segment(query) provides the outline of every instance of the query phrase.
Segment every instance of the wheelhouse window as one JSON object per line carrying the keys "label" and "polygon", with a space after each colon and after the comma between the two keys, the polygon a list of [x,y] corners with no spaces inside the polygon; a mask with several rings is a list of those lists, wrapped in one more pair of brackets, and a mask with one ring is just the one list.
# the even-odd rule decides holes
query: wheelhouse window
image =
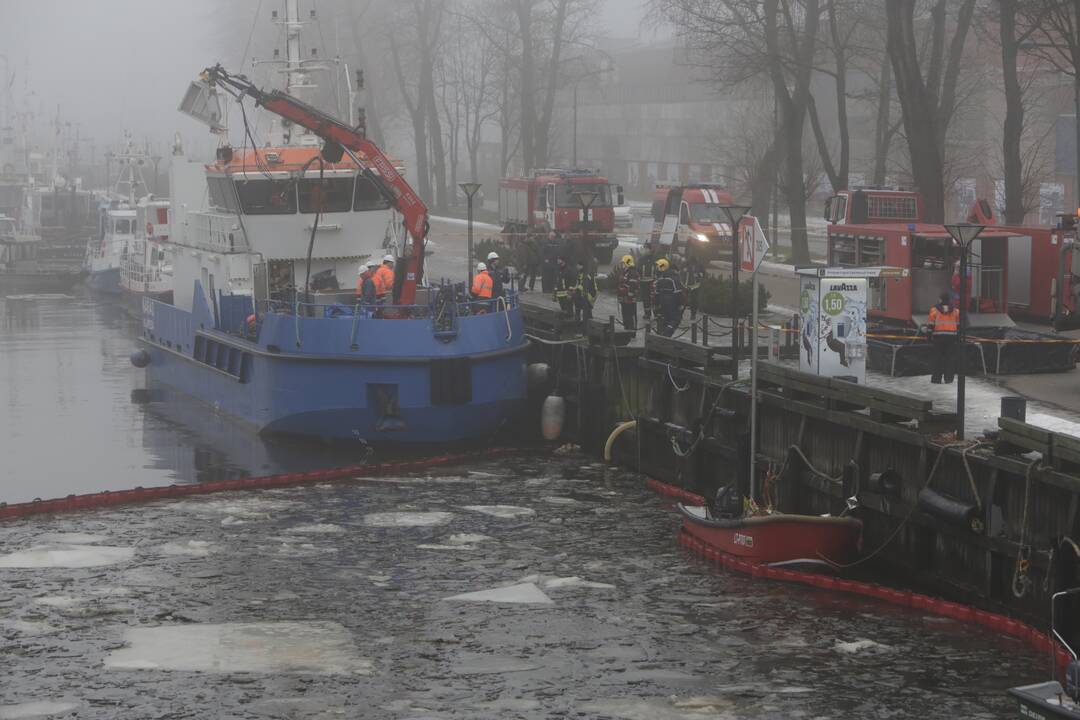
{"label": "wheelhouse window", "polygon": [[606,184],[592,183],[577,183],[556,185],[555,206],[562,208],[582,208],[577,196],[580,193],[587,192],[596,193],[596,198],[589,208],[606,207],[612,207],[611,199],[610,186]]}
{"label": "wheelhouse window", "polygon": [[321,180],[317,178],[299,180],[299,204],[301,213],[313,213],[318,212],[325,213],[349,211],[352,203],[353,185],[353,177],[343,178],[325,178]]}
{"label": "wheelhouse window", "polygon": [[132,234],[133,220],[126,218],[118,218],[113,220],[113,230],[114,234]]}
{"label": "wheelhouse window", "polygon": [[374,183],[367,177],[360,176],[356,178],[353,208],[356,211],[368,211],[389,209],[390,205]]}
{"label": "wheelhouse window", "polygon": [[274,214],[295,214],[297,209],[296,194],[296,185],[292,180],[259,179],[257,180],[241,180],[236,183],[236,188],[239,201],[244,213],[251,215]]}
{"label": "wheelhouse window", "polygon": [[209,195],[212,206],[221,209],[225,209],[234,212],[239,209],[233,185],[230,179],[223,177],[208,177],[208,181]]}

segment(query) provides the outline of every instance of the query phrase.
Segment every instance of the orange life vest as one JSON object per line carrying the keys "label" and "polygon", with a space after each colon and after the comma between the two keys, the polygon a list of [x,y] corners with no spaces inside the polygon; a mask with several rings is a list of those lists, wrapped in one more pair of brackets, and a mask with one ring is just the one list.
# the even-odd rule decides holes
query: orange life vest
{"label": "orange life vest", "polygon": [[948,312],[943,312],[936,306],[930,309],[929,318],[929,322],[933,327],[934,334],[957,334],[959,329],[959,309],[954,307]]}
{"label": "orange life vest", "polygon": [[378,267],[373,276],[377,296],[381,297],[392,291],[394,283],[394,271],[388,266],[384,264]]}
{"label": "orange life vest", "polygon": [[472,296],[483,299],[491,299],[493,292],[493,280],[487,271],[481,271],[474,277],[471,290]]}

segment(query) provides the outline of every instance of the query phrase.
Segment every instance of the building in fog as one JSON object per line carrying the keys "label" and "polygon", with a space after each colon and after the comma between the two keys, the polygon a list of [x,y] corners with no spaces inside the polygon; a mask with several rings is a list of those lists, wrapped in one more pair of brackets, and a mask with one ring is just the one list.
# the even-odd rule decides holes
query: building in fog
{"label": "building in fog", "polygon": [[[609,69],[581,80],[577,94],[577,166],[599,168],[614,182],[622,183],[631,197],[646,197],[658,181],[684,182],[720,180],[724,174],[718,163],[716,147],[720,125],[736,101],[721,99],[712,84],[702,82],[702,72],[678,62],[684,51],[674,40],[648,45],[636,41],[609,41],[604,48],[613,62]],[[573,162],[574,128],[574,94],[571,88],[559,98],[554,154],[567,165]]]}

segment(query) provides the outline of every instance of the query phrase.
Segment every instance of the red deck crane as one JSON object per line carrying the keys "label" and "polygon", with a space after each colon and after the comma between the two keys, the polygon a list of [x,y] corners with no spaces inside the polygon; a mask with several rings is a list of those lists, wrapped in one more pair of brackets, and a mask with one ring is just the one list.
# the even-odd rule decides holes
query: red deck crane
{"label": "red deck crane", "polygon": [[357,163],[361,171],[380,191],[391,205],[403,215],[406,229],[412,241],[411,253],[407,253],[406,266],[400,292],[396,303],[409,306],[415,302],[417,285],[422,278],[423,268],[424,241],[429,230],[428,210],[425,204],[378,146],[368,139],[361,130],[349,127],[338,120],[282,91],[276,90],[267,92],[255,86],[246,76],[230,74],[220,64],[206,69],[199,77],[211,86],[220,86],[241,101],[245,96],[253,98],[257,105],[313,132],[324,140],[322,155],[329,162],[338,162],[346,149]]}

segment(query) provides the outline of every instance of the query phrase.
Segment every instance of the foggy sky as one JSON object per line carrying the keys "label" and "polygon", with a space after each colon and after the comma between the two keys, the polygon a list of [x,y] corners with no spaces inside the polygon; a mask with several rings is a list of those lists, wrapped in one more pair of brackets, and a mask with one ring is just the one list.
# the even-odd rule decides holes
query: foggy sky
{"label": "foggy sky", "polygon": [[[250,71],[243,53],[257,16],[255,46],[271,39],[270,11],[284,4],[275,0],[19,0],[1,0],[0,5],[0,71],[16,74],[10,93],[19,109],[32,109],[39,138],[48,138],[48,127],[59,105],[61,120],[78,124],[82,139],[93,139],[97,161],[106,148],[118,146],[124,129],[131,130],[139,141],[151,139],[157,152],[168,152],[175,132],[180,132],[189,155],[208,152],[216,143],[204,127],[175,111],[185,87],[201,69],[219,60],[232,70]],[[606,0],[599,19],[609,35],[637,37],[642,0]],[[91,151],[88,142],[80,150],[85,161]],[[6,112],[7,98],[0,94],[0,112]]]}

